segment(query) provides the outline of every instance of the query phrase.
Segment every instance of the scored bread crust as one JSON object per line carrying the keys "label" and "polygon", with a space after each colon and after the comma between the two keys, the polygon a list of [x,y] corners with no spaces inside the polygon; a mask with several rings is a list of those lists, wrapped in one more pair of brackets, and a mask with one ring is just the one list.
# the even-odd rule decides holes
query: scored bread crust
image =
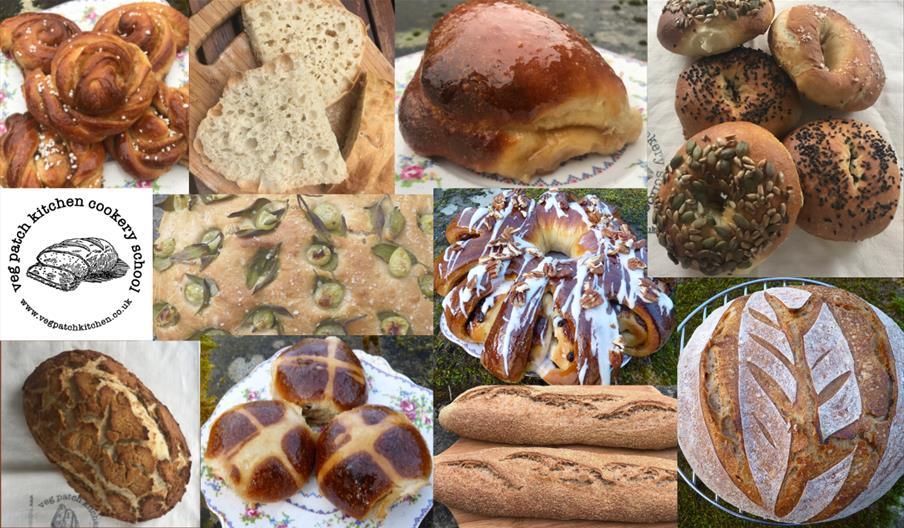
{"label": "scored bread crust", "polygon": [[518,0],[472,0],[456,6],[435,25],[418,69],[407,86],[399,107],[399,128],[408,145],[421,155],[443,157],[472,170],[496,173],[522,181],[531,181],[536,174],[554,171],[563,161],[587,153],[610,154],[637,140],[644,122],[638,109],[630,108],[624,83],[587,40],[575,30],[541,10]]}
{"label": "scored bread crust", "polygon": [[[383,199],[383,195],[345,195],[305,196],[304,200],[312,210],[322,203],[334,205],[344,215],[349,232],[345,236],[331,235],[338,256],[338,267],[328,274],[306,260],[306,251],[317,231],[293,196],[264,195],[260,196],[241,196],[184,210],[165,212],[160,222],[157,241],[173,239],[177,251],[198,242],[208,229],[218,228],[225,236],[219,254],[203,271],[197,262],[174,263],[170,269],[154,272],[154,302],[167,302],[179,312],[178,322],[170,326],[155,326],[157,339],[182,340],[203,329],[214,328],[235,334],[250,333],[241,323],[248,313],[262,305],[284,307],[291,315],[280,318],[285,335],[312,335],[323,320],[351,321],[344,326],[349,335],[379,335],[381,331],[378,315],[382,311],[394,311],[410,320],[412,334],[423,335],[433,333],[432,301],[423,294],[418,284],[419,276],[428,270],[415,266],[407,277],[397,279],[389,274],[388,265],[374,254],[372,247],[381,241],[374,233],[368,207]],[[432,233],[423,233],[418,225],[418,215],[432,211],[431,196],[401,195],[391,200],[405,219],[405,227],[393,242],[410,250],[420,263],[430,263],[432,258]],[[240,238],[235,234],[245,226],[241,218],[229,218],[228,214],[250,207],[259,197],[279,202],[289,200],[289,209],[276,228],[257,237]],[[282,243],[279,255],[279,270],[273,282],[253,294],[246,284],[246,267],[260,247],[271,247]],[[183,278],[186,273],[215,280],[219,291],[202,311],[184,299]],[[343,302],[335,309],[320,308],[313,301],[314,282],[318,274],[330,277],[346,286]]]}
{"label": "scored bread crust", "polygon": [[904,438],[901,395],[904,352],[904,333],[889,318],[848,291],[819,286],[796,286],[770,289],[736,299],[713,312],[695,331],[679,360],[679,445],[695,473],[710,489],[740,509],[769,519],[798,523],[841,518],[861,509],[886,492],[901,474]]}
{"label": "scored bread crust", "polygon": [[434,499],[451,508],[490,517],[521,517],[541,519],[615,521],[646,523],[675,521],[677,517],[677,473],[675,459],[635,455],[606,454],[565,448],[515,447],[498,447],[457,454],[441,454],[435,459]]}
{"label": "scored bread crust", "polygon": [[93,508],[103,515],[129,522],[138,522],[160,517],[169,511],[181,500],[191,475],[191,455],[183,434],[169,410],[134,374],[109,356],[91,350],[73,350],[61,353],[42,362],[27,378],[22,390],[25,418],[32,436],[50,461],[60,469],[70,486]]}
{"label": "scored bread crust", "polygon": [[463,393],[439,412],[439,422],[445,428],[463,437],[497,443],[546,446],[576,444],[637,449],[665,449],[677,446],[676,431],[677,404],[675,399],[660,394],[653,387],[623,386],[484,386],[473,388]]}
{"label": "scored bread crust", "polygon": [[326,105],[331,106],[340,101],[344,95],[352,90],[363,70],[362,64],[367,34],[365,23],[336,0],[252,0],[241,5],[245,31],[249,38],[252,50],[260,63],[265,64],[286,53],[298,54],[313,77],[319,82]]}
{"label": "scored bread crust", "polygon": [[260,67],[236,74],[229,79],[219,101],[209,111],[198,127],[193,145],[204,163],[246,192],[295,192],[308,185],[339,183],[348,177],[348,171],[327,115],[327,109],[316,83],[306,70],[302,57],[295,54],[282,55]]}

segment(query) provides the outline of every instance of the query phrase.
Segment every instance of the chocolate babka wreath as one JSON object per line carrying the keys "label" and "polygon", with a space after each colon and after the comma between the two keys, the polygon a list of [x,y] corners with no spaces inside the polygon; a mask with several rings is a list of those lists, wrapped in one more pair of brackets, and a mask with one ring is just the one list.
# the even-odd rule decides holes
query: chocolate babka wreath
{"label": "chocolate babka wreath", "polygon": [[435,291],[444,296],[441,326],[444,335],[481,359],[483,366],[501,381],[519,382],[527,372],[535,372],[550,384],[608,384],[622,362],[623,354],[646,357],[665,343],[673,327],[672,301],[658,284],[646,276],[646,241],[638,239],[616,211],[593,194],[580,198],[553,190],[534,201],[519,191],[507,191],[495,197],[490,208],[474,207],[463,209],[445,230],[450,246],[435,260]]}

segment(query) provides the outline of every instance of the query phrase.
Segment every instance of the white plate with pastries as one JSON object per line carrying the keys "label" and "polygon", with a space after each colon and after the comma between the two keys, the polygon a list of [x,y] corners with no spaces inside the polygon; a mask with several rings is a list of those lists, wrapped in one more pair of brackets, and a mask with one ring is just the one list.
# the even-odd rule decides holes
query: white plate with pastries
{"label": "white plate with pastries", "polygon": [[[300,349],[298,342],[279,351],[256,367],[252,372],[229,389],[220,400],[211,416],[201,429],[202,462],[201,467],[201,490],[209,509],[216,514],[224,527],[253,527],[286,528],[292,526],[303,526],[307,528],[322,528],[342,526],[373,528],[380,526],[399,528],[417,528],[433,506],[432,480],[415,494],[392,504],[383,520],[377,520],[373,510],[362,521],[346,515],[324,497],[319,488],[315,471],[300,490],[284,500],[266,503],[246,501],[224,480],[216,476],[217,459],[213,455],[209,460],[208,445],[212,428],[217,427],[218,418],[249,402],[263,402],[275,398],[271,382],[274,368],[281,353]],[[403,414],[424,440],[431,459],[433,451],[433,403],[432,392],[393,370],[384,358],[367,354],[360,350],[353,350],[363,369],[367,386],[366,405],[381,405]],[[244,476],[243,492],[247,493],[251,484]],[[304,411],[309,423],[313,420],[306,405]],[[291,408],[302,409],[290,404],[284,404]],[[339,357],[334,355],[329,358],[334,361]],[[324,429],[312,425],[313,430]],[[353,409],[340,416],[353,413]]]}
{"label": "white plate with pastries", "polygon": [[[105,188],[151,188],[154,192],[166,194],[188,193],[188,168],[180,164],[174,165],[164,174],[153,180],[139,180],[131,176],[115,161],[107,155],[103,168],[102,182],[101,186]],[[0,138],[8,131],[5,121],[11,114],[27,112],[23,89],[24,75],[10,53],[0,54]],[[132,3],[128,0],[72,0],[43,11],[65,17],[73,22],[83,31],[90,31],[105,13],[121,6]],[[188,64],[187,47],[177,51],[176,56],[165,78],[166,85],[175,88],[188,84]],[[143,0],[156,3],[167,4],[162,0]]]}

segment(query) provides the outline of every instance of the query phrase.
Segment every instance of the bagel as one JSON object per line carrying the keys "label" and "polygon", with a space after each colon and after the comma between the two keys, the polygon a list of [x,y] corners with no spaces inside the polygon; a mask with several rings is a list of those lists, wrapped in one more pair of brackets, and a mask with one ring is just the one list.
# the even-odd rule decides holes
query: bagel
{"label": "bagel", "polygon": [[775,9],[772,0],[669,0],[663,9],[658,22],[657,38],[666,49],[677,54],[694,57],[714,55],[728,51],[767,31],[775,13]]}
{"label": "bagel", "polygon": [[821,105],[844,111],[857,111],[866,109],[875,103],[884,87],[885,75],[881,60],[876,50],[865,34],[840,13],[828,7],[809,5],[802,5],[786,9],[779,14],[769,32],[768,40],[771,51],[779,64],[792,78],[800,92],[807,98]]}
{"label": "bagel", "polygon": [[804,197],[804,204],[798,219],[798,225],[812,235],[831,240],[856,241],[871,237],[883,231],[891,222],[897,209],[901,188],[901,179],[895,153],[890,144],[870,125],[856,120],[833,119],[810,122],[796,129],[783,141],[796,164]]}
{"label": "bagel", "polygon": [[653,193],[653,208],[658,240],[667,249],[669,258],[684,267],[697,269],[708,275],[753,269],[785,240],[795,223],[803,201],[795,164],[786,148],[766,129],[749,122],[730,122],[716,125],[693,136],[675,155],[667,167],[665,175]]}
{"label": "bagel", "polygon": [[728,121],[748,121],[759,125],[781,138],[799,122],[801,114],[800,98],[793,82],[768,54],[759,50],[741,47],[722,54],[704,58],[690,65],[680,74],[676,88],[675,109],[683,128],[685,139],[711,126]]}

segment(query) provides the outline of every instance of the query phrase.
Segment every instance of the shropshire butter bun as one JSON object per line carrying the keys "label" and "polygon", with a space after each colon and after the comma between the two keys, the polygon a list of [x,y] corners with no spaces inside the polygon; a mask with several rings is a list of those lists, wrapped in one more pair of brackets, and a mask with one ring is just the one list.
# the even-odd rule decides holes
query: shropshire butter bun
{"label": "shropshire butter bun", "polygon": [[638,139],[643,125],[639,110],[630,108],[624,83],[586,39],[573,29],[538,9],[519,0],[471,0],[458,5],[438,21],[431,34],[423,59],[400,103],[399,126],[406,143],[420,155],[443,157],[475,171],[495,173],[527,182],[538,174],[552,171],[569,158],[589,153],[612,154]]}
{"label": "shropshire butter bun", "polygon": [[792,78],[803,95],[814,102],[832,108],[848,112],[863,110],[873,105],[883,90],[885,83],[885,72],[880,58],[873,45],[863,32],[837,11],[827,7],[811,5],[801,5],[786,9],[779,14],[769,32],[769,46],[778,63]]}
{"label": "shropshire butter bun", "polygon": [[718,54],[733,49],[767,31],[775,13],[772,0],[669,0],[665,6],[659,19],[657,30],[658,41],[668,50],[677,54],[694,57]]}
{"label": "shropshire butter bun", "polygon": [[760,125],[781,138],[799,122],[801,115],[801,103],[796,87],[787,75],[768,54],[759,50],[741,47],[726,53],[704,58],[690,65],[680,74],[676,88],[675,109],[683,128],[685,139],[716,124],[731,121],[745,121]]}
{"label": "shropshire butter bun", "polygon": [[659,242],[667,249],[669,258],[683,267],[697,269],[709,275],[751,270],[770,255],[787,237],[794,226],[803,201],[795,164],[787,150],[771,132],[757,125],[745,122],[731,122],[717,125],[694,135],[676,154],[667,167],[665,176],[654,193],[653,209]]}
{"label": "shropshire butter bun", "polygon": [[810,122],[798,128],[785,138],[784,143],[796,163],[804,196],[804,204],[798,219],[798,225],[812,235],[831,240],[848,241],[862,240],[876,235],[888,227],[896,213],[901,189],[901,180],[895,152],[889,143],[870,125],[856,120],[833,119]]}

